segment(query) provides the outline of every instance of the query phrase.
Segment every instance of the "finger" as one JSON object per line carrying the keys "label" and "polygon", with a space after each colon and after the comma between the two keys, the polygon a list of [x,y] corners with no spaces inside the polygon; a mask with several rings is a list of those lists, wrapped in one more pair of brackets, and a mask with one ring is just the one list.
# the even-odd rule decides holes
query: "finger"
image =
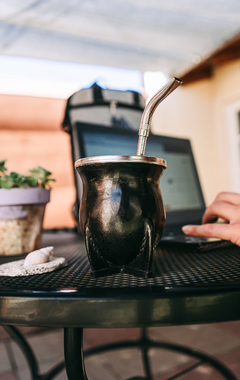
{"label": "finger", "polygon": [[226,202],[232,204],[236,205],[240,205],[240,194],[231,192],[222,192],[218,194],[215,200],[218,201]]}
{"label": "finger", "polygon": [[226,224],[205,224],[203,225],[188,225],[183,227],[182,229],[183,231],[186,235],[204,237],[212,237],[221,239],[226,240],[230,240],[231,242],[240,246],[240,224],[232,224],[234,225]]}
{"label": "finger", "polygon": [[238,206],[228,203],[220,201],[215,201],[207,208],[203,216],[202,221],[203,224],[215,221],[216,219],[221,218],[225,220],[233,222],[240,219],[240,210],[239,206]]}

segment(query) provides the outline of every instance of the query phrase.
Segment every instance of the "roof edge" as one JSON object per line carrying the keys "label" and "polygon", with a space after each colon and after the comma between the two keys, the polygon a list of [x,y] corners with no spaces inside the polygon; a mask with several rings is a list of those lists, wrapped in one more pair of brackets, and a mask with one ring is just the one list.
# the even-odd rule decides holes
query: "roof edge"
{"label": "roof edge", "polygon": [[229,62],[235,59],[240,58],[240,33],[239,33],[221,45],[214,51],[203,59],[200,63],[197,64],[182,72],[178,72],[176,75],[183,80],[184,85],[203,79],[207,79],[212,77],[215,67],[221,64]]}

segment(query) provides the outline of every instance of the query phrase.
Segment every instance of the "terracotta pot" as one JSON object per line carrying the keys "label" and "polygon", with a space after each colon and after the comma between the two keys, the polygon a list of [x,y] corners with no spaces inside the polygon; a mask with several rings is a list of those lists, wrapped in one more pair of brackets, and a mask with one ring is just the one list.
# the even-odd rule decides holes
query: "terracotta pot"
{"label": "terracotta pot", "polygon": [[10,189],[0,189],[0,255],[17,255],[27,253],[35,249],[40,249],[42,225],[46,205],[50,200],[50,190],[37,188],[14,188]]}
{"label": "terracotta pot", "polygon": [[142,156],[100,156],[96,157],[86,158],[76,161],[75,166],[83,181],[83,190],[80,207],[80,225],[85,238],[87,252],[94,276],[100,276],[113,273],[124,272],[146,277],[151,275],[151,266],[153,249],[160,240],[165,224],[165,211],[159,184],[160,178],[166,166],[166,161],[158,158]]}

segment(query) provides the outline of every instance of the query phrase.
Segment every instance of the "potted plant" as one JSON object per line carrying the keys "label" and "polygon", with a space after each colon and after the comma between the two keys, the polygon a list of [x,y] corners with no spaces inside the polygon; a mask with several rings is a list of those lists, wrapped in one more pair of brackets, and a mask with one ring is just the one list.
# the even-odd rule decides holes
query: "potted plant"
{"label": "potted plant", "polygon": [[10,172],[9,174],[5,165],[6,159],[0,162],[0,255],[15,255],[28,253],[33,250],[40,248],[42,225],[46,205],[50,200],[50,188],[49,181],[56,181],[50,177],[52,173],[39,166],[29,171],[28,175],[23,175],[16,172]]}

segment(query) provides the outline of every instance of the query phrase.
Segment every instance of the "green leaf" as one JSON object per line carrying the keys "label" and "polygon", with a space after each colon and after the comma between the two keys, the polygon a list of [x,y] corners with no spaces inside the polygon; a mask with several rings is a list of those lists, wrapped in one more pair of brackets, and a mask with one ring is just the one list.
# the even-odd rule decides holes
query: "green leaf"
{"label": "green leaf", "polygon": [[7,189],[11,188],[12,186],[13,188],[13,182],[9,175],[4,175],[3,177],[2,175],[1,182],[1,187]]}
{"label": "green leaf", "polygon": [[44,188],[48,187],[50,190],[51,188],[49,184],[50,181],[55,181],[55,179],[48,177],[53,174],[49,171],[45,169],[40,166],[28,171],[32,174],[30,176],[31,178],[35,178],[37,181],[38,187]]}
{"label": "green leaf", "polygon": [[6,189],[22,187],[24,188],[29,187],[36,187],[52,189],[48,182],[55,181],[55,179],[49,177],[53,174],[51,172],[39,166],[29,171],[30,175],[25,176],[21,174],[16,172],[12,172],[9,174],[3,174],[7,169],[5,165],[6,160],[2,160],[0,163],[0,173],[3,173],[0,176],[0,188],[4,188]]}
{"label": "green leaf", "polygon": [[10,175],[5,175],[4,174],[3,179],[5,182],[5,186],[7,186],[7,188],[14,187],[23,187],[23,188],[27,187],[27,177],[20,174],[16,172],[11,172]]}
{"label": "green leaf", "polygon": [[1,161],[0,162],[0,172],[3,173],[8,170],[7,169],[5,166],[6,159]]}
{"label": "green leaf", "polygon": [[38,179],[31,176],[28,176],[27,178],[27,182],[29,187],[37,187],[38,185]]}

